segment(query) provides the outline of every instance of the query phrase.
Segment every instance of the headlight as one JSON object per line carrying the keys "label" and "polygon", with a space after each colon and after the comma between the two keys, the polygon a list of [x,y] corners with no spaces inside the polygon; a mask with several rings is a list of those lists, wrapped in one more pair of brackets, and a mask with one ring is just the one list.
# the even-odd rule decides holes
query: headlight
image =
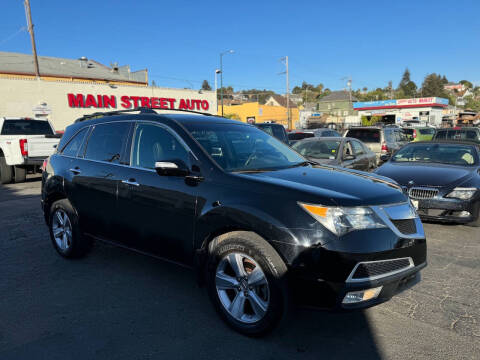
{"label": "headlight", "polygon": [[337,236],[341,236],[351,231],[376,228],[382,228],[386,226],[378,216],[369,207],[327,207],[316,205],[302,203],[298,203],[302,208],[315,219]]}
{"label": "headlight", "polygon": [[446,195],[447,198],[457,198],[463,200],[467,200],[473,197],[475,193],[478,190],[475,188],[466,188],[458,187],[453,190],[453,191]]}

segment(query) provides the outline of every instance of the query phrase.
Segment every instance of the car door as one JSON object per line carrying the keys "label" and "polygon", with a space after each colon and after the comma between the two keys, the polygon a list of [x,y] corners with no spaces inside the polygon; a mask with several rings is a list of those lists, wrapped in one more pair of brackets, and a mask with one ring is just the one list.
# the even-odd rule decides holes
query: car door
{"label": "car door", "polygon": [[192,258],[195,214],[197,194],[203,183],[189,182],[185,177],[173,176],[160,176],[155,169],[155,162],[161,162],[182,161],[189,169],[200,170],[195,163],[195,159],[185,143],[174,131],[162,124],[139,121],[136,125],[133,134],[129,160],[130,166],[124,170],[124,177],[119,185],[118,196],[118,216],[116,226],[118,238],[124,245],[159,256],[182,262],[189,262]]}
{"label": "car door", "polygon": [[369,160],[365,151],[362,144],[359,141],[355,140],[351,140],[352,149],[355,156],[354,163],[354,167],[352,168],[364,171],[368,171],[370,166],[369,161]]}
{"label": "car door", "polygon": [[111,234],[111,228],[115,216],[117,191],[118,183],[122,180],[120,172],[122,168],[120,161],[122,154],[125,150],[126,143],[131,124],[130,122],[113,122],[94,125],[86,142],[84,152],[80,154],[76,164],[72,164],[71,171],[73,175],[72,184],[72,191],[75,207],[78,211],[83,230],[92,235],[109,238]]}

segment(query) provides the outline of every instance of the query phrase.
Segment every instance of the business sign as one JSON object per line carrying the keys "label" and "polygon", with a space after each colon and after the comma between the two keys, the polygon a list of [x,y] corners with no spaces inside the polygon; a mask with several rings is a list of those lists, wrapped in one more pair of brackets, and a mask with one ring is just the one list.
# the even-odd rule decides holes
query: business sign
{"label": "business sign", "polygon": [[448,99],[441,98],[435,97],[428,97],[426,98],[400,99],[395,99],[378,101],[360,102],[356,102],[352,105],[354,109],[363,109],[386,108],[394,108],[411,107],[434,106],[448,106]]}
{"label": "business sign", "polygon": [[189,110],[208,111],[209,107],[209,103],[207,100],[195,99],[186,99],[150,97],[132,96],[128,96],[126,95],[120,96],[120,104],[115,95],[105,95],[99,94],[95,95],[89,94],[75,94],[67,93],[68,103],[71,108],[111,108],[115,109],[119,106],[125,109],[128,109],[140,107],[146,107],[156,109],[182,109]]}

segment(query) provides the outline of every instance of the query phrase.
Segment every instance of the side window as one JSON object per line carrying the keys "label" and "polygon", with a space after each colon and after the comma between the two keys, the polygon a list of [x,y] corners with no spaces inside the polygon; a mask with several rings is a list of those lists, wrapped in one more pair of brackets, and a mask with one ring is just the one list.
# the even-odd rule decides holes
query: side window
{"label": "side window", "polygon": [[345,143],[343,149],[343,157],[344,157],[348,155],[353,155],[352,147],[351,146],[351,142],[349,141]]}
{"label": "side window", "polygon": [[364,150],[362,145],[357,141],[353,141],[350,143],[352,143],[354,154],[357,156],[363,154],[364,154]]}
{"label": "side window", "polygon": [[116,163],[119,163],[129,130],[130,126],[130,123],[124,122],[117,122],[119,123],[100,124],[95,126],[88,140],[85,156],[86,159]]}
{"label": "side window", "polygon": [[88,127],[86,127],[78,132],[67,144],[63,149],[61,153],[63,155],[67,156],[76,157],[80,148],[81,148],[85,137],[88,131]]}
{"label": "side window", "polygon": [[180,160],[184,162],[188,167],[189,161],[189,153],[177,139],[177,138],[164,128],[153,124],[139,124],[136,129],[133,142],[133,148],[131,158],[131,166],[148,169],[155,169],[155,162],[165,161]]}
{"label": "side window", "polygon": [[446,137],[446,135],[447,131],[437,131],[436,136],[435,134],[435,139],[445,139]]}

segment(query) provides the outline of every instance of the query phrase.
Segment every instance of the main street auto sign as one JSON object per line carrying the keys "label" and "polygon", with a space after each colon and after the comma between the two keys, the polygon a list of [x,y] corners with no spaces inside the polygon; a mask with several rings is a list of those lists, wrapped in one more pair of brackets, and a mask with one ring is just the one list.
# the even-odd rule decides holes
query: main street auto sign
{"label": "main street auto sign", "polygon": [[200,99],[168,98],[153,97],[133,96],[128,96],[126,95],[120,96],[120,102],[117,101],[117,97],[114,95],[105,95],[99,94],[95,95],[89,94],[75,94],[67,93],[68,103],[71,108],[111,108],[115,109],[119,106],[126,109],[141,107],[145,107],[157,109],[180,109],[206,111],[209,109],[209,101]]}

